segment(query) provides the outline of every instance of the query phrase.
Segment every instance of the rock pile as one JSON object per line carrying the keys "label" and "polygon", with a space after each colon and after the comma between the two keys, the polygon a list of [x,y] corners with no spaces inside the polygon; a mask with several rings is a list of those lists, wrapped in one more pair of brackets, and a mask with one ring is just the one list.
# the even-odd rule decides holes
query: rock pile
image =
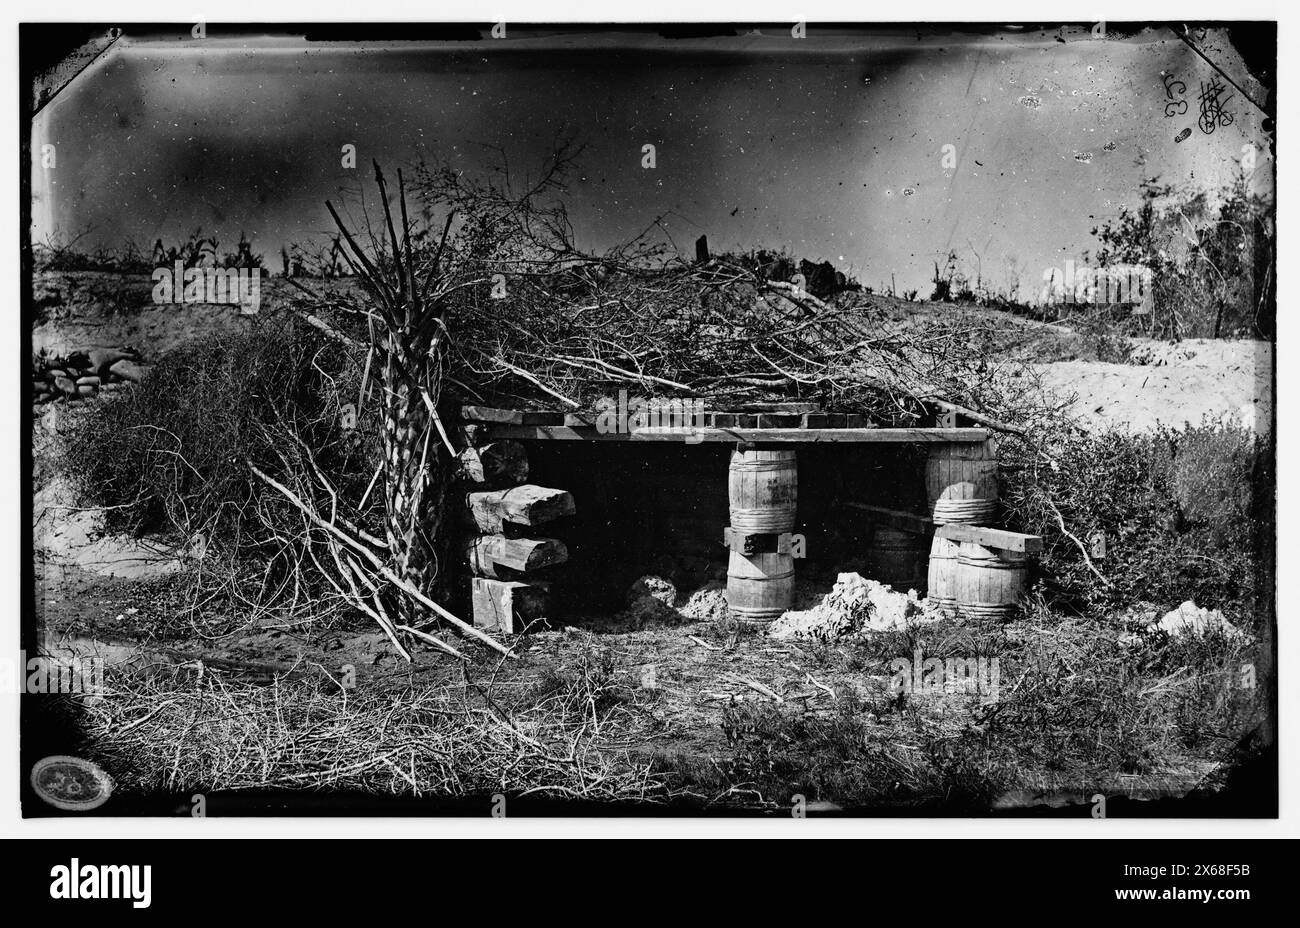
{"label": "rock pile", "polygon": [[39,357],[33,369],[33,402],[37,407],[61,399],[65,402],[74,402],[95,397],[104,388],[114,383],[137,382],[145,375],[138,352],[129,347],[97,348],[73,352],[63,357]]}
{"label": "rock pile", "polygon": [[917,597],[914,590],[902,595],[888,586],[854,573],[841,573],[832,589],[821,602],[806,610],[788,611],[768,627],[768,634],[774,639],[790,639],[795,638],[832,640],[850,635],[907,628],[911,625],[935,621],[939,616]]}

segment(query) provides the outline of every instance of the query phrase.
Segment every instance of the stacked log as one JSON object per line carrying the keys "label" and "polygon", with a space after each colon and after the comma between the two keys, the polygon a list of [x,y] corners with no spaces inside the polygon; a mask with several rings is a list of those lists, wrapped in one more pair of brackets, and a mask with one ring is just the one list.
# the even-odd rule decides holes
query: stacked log
{"label": "stacked log", "polygon": [[567,547],[556,538],[535,537],[542,526],[576,512],[570,492],[527,484],[528,466],[526,450],[518,441],[497,441],[478,447],[468,447],[457,456],[456,475],[463,492],[463,517],[471,533],[463,548],[463,556],[470,573],[470,599],[475,627],[503,634],[518,634],[549,612],[551,585],[548,580],[551,569],[568,561]]}

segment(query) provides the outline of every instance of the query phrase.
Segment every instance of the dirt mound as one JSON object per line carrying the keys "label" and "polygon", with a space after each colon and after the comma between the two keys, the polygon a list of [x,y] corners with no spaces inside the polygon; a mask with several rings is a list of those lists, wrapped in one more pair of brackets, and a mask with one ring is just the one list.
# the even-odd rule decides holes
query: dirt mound
{"label": "dirt mound", "polygon": [[690,594],[686,601],[678,610],[685,618],[694,621],[716,622],[727,618],[729,613],[725,593],[725,584],[715,581],[710,581]]}

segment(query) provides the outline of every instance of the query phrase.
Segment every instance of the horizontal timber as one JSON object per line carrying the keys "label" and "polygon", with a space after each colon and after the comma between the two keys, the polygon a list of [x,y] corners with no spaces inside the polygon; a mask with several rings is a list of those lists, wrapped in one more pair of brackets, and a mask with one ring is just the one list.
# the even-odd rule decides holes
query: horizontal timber
{"label": "horizontal timber", "polygon": [[989,547],[1019,552],[1034,553],[1042,551],[1043,543],[1041,536],[1013,532],[999,529],[956,523],[947,523],[936,528],[936,536],[959,542],[971,542]]}
{"label": "horizontal timber", "polygon": [[932,521],[929,517],[908,512],[852,500],[845,500],[841,505],[870,514],[871,520],[896,529],[917,534],[926,534],[932,527]]}
{"label": "horizontal timber", "polygon": [[549,440],[708,442],[795,443],[977,443],[988,439],[988,430],[983,428],[859,428],[829,429],[809,428],[644,428],[628,433],[602,433],[593,427],[493,424],[486,427],[492,439]]}

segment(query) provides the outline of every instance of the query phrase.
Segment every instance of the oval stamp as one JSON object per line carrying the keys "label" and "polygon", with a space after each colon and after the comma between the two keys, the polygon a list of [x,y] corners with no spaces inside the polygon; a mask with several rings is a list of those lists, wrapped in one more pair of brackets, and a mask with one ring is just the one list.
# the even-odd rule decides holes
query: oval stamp
{"label": "oval stamp", "polygon": [[30,779],[33,789],[44,801],[57,808],[69,811],[86,811],[94,809],[106,802],[113,789],[113,781],[109,774],[92,762],[75,757],[59,755],[47,757],[39,761],[33,766]]}

